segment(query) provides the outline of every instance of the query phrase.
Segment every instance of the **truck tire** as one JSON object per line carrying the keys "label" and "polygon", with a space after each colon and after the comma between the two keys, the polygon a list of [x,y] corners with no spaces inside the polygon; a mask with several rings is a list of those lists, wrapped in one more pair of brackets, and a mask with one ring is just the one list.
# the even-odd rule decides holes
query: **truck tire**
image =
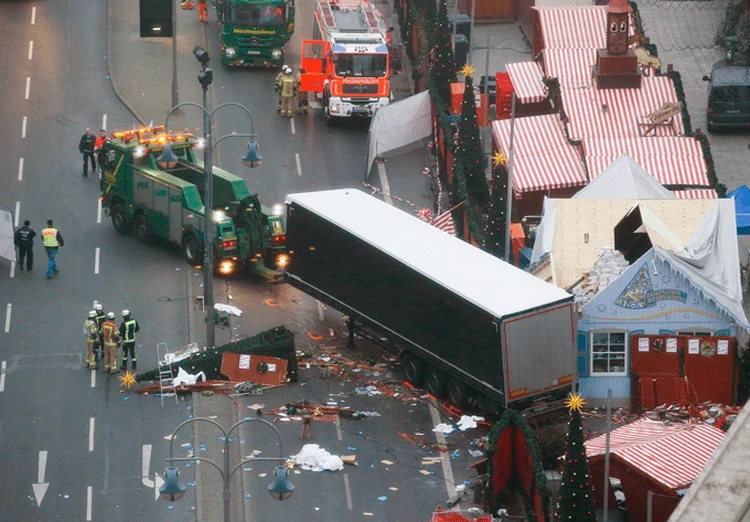
{"label": "truck tire", "polygon": [[188,234],[183,240],[182,247],[183,255],[187,263],[193,266],[198,266],[202,265],[204,256],[202,243],[198,240],[194,234]]}
{"label": "truck tire", "polygon": [[416,356],[408,354],[404,354],[402,362],[407,382],[417,386],[422,384],[424,378],[425,366],[424,362]]}
{"label": "truck tire", "polygon": [[458,409],[463,410],[469,407],[471,399],[471,390],[463,383],[454,378],[450,378],[447,384],[447,395],[452,404]]}
{"label": "truck tire", "polygon": [[428,392],[434,396],[439,397],[443,396],[446,385],[447,375],[433,366],[428,366],[425,372],[424,378],[425,380],[425,386]]}
{"label": "truck tire", "polygon": [[142,214],[136,218],[134,225],[135,229],[135,234],[139,241],[144,244],[147,245],[151,244],[153,240],[153,236],[150,223],[148,217]]}
{"label": "truck tire", "polygon": [[116,231],[123,235],[128,234],[130,230],[131,224],[127,216],[124,206],[120,204],[116,204],[111,207],[110,212],[112,223]]}

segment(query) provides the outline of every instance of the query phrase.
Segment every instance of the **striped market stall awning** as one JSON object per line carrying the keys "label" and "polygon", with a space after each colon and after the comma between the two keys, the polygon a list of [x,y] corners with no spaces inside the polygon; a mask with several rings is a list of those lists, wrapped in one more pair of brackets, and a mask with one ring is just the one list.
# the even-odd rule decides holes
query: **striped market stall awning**
{"label": "striped market stall awning", "polygon": [[[691,425],[684,424],[668,425],[646,419],[641,419],[633,423],[613,430],[610,435],[610,452],[626,463],[634,467],[669,489],[676,490],[689,486],[699,475],[724,436],[724,432],[707,424]],[[606,436],[602,435],[586,442],[587,458],[601,457],[604,453]]]}
{"label": "striped market stall awning", "polygon": [[512,63],[506,63],[506,69],[509,74],[518,102],[522,104],[529,103],[535,103],[543,101],[548,96],[548,89],[542,81],[543,75],[542,69],[538,63],[531,61],[526,62]]}
{"label": "striped market stall awning", "polygon": [[558,78],[562,89],[589,87],[593,84],[592,67],[596,62],[596,58],[597,50],[592,48],[585,49],[545,49],[543,52],[543,60],[546,76],[551,77]]}
{"label": "striped market stall awning", "polygon": [[685,190],[676,190],[672,191],[675,196],[679,199],[718,199],[718,196],[715,190],[711,189],[687,189]]}
{"label": "striped market stall awning", "polygon": [[[575,48],[596,49],[606,47],[606,6],[550,6],[548,7],[534,7],[538,14],[545,49],[571,49]],[[629,33],[633,34],[634,30],[631,26]]]}
{"label": "striped market stall awning", "polygon": [[[514,191],[518,193],[586,185],[588,181],[579,153],[566,139],[561,122],[556,114],[518,118],[515,119],[513,182]],[[509,150],[511,119],[493,121],[493,137],[496,147],[507,158],[511,157]]]}
{"label": "striped market stall awning", "polygon": [[[587,88],[575,89],[562,89],[563,106],[570,121],[569,127],[570,137],[576,139],[635,136],[641,136],[640,123],[647,123],[645,117],[662,107],[666,102],[677,103],[677,96],[671,80],[664,76],[642,77],[641,89],[602,89]],[[658,127],[648,136],[680,136],[685,134],[681,114],[674,116],[674,129],[670,127]]]}
{"label": "striped market stall awning", "polygon": [[707,176],[707,168],[700,143],[692,138],[678,137],[651,137],[629,136],[630,137],[588,138],[583,141],[584,152],[589,174],[593,179],[600,174],[615,160],[623,154],[627,154],[664,186],[711,186]]}

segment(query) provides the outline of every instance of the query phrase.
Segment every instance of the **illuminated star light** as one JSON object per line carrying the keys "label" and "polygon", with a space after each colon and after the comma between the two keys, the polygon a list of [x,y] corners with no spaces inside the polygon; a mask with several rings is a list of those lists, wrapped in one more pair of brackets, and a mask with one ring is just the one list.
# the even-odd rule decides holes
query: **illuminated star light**
{"label": "illuminated star light", "polygon": [[467,63],[462,68],[460,72],[465,76],[468,77],[472,77],[475,71],[475,69],[472,65]]}
{"label": "illuminated star light", "polygon": [[126,371],[124,375],[120,376],[121,387],[125,387],[129,390],[136,382],[135,374],[131,372]]}
{"label": "illuminated star light", "polygon": [[569,398],[565,401],[565,405],[568,407],[570,412],[576,411],[580,412],[582,407],[585,403],[585,401],[580,394],[571,394]]}
{"label": "illuminated star light", "polygon": [[498,151],[494,153],[493,158],[493,163],[495,167],[506,164],[506,158],[505,156],[502,152]]}

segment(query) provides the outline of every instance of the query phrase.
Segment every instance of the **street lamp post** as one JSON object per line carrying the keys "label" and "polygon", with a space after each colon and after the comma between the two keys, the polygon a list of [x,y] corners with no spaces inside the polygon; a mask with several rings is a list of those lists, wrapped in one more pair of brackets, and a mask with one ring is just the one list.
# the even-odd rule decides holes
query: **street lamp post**
{"label": "street lamp post", "polygon": [[[182,422],[173,432],[170,441],[170,456],[166,459],[169,463],[169,467],[165,471],[165,482],[160,488],[161,497],[171,502],[178,500],[184,496],[185,486],[179,479],[179,473],[174,466],[174,462],[195,461],[200,461],[208,463],[218,470],[223,480],[224,522],[230,522],[230,503],[231,493],[230,486],[231,480],[237,470],[243,465],[249,462],[260,461],[271,461],[283,463],[274,470],[274,480],[268,487],[269,494],[275,499],[281,501],[286,500],[292,496],[295,488],[288,478],[287,468],[283,464],[285,460],[281,436],[277,428],[271,423],[263,419],[251,418],[245,418],[235,423],[227,431],[218,423],[211,419],[202,417],[196,417]],[[179,430],[187,425],[197,421],[210,423],[218,428],[222,432],[224,442],[223,459],[223,466],[221,467],[211,459],[200,457],[173,457],[174,441]],[[229,451],[229,443],[230,435],[241,425],[250,422],[258,422],[269,426],[275,433],[278,439],[280,456],[276,458],[270,457],[256,457],[243,459],[230,470]]]}
{"label": "street lamp post", "polygon": [[[200,47],[196,47],[193,52],[202,65],[202,71],[197,75],[203,89],[203,104],[199,105],[192,102],[185,102],[175,105],[166,117],[165,130],[169,131],[169,117],[182,106],[190,106],[198,108],[203,112],[204,126],[204,246],[204,307],[206,311],[206,348],[210,349],[215,346],[215,326],[213,320],[214,299],[213,294],[213,228],[216,226],[213,219],[213,187],[212,164],[213,150],[222,140],[232,137],[248,137],[247,152],[241,161],[251,169],[261,165],[262,159],[258,152],[257,136],[254,131],[254,122],[251,112],[243,105],[233,102],[222,103],[209,112],[207,108],[207,90],[213,80],[212,71],[207,65],[210,59],[207,52]],[[242,109],[248,116],[250,120],[250,133],[233,133],[222,136],[216,141],[212,140],[213,117],[216,111],[225,106],[233,106]],[[171,147],[165,146],[163,155],[156,159],[158,163],[167,157],[167,150],[171,154]]]}

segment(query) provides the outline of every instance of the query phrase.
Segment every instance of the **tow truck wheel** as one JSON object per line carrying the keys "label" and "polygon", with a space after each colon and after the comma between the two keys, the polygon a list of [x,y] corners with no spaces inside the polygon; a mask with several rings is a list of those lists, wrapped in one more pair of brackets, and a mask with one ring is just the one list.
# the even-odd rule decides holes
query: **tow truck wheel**
{"label": "tow truck wheel", "polygon": [[111,207],[110,213],[112,222],[114,227],[119,233],[124,235],[129,233],[130,229],[130,223],[128,219],[123,205],[119,204],[116,204]]}
{"label": "tow truck wheel", "polygon": [[422,383],[424,376],[425,366],[421,359],[413,355],[407,354],[403,356],[403,361],[402,363],[407,381],[411,384],[415,385],[419,385]]}
{"label": "tow truck wheel", "polygon": [[152,243],[153,237],[150,224],[148,219],[145,215],[141,215],[136,218],[135,225],[135,234],[139,241],[147,245]]}
{"label": "tow truck wheel", "polygon": [[436,397],[443,396],[446,384],[447,377],[445,373],[430,365],[425,372],[425,386],[429,393]]}
{"label": "tow truck wheel", "polygon": [[184,238],[182,246],[183,254],[186,261],[193,266],[200,266],[203,261],[203,245],[194,235],[190,234]]}
{"label": "tow truck wheel", "polygon": [[454,406],[461,410],[468,408],[470,402],[471,396],[469,388],[461,382],[453,378],[448,381],[447,388],[447,395],[449,399]]}

